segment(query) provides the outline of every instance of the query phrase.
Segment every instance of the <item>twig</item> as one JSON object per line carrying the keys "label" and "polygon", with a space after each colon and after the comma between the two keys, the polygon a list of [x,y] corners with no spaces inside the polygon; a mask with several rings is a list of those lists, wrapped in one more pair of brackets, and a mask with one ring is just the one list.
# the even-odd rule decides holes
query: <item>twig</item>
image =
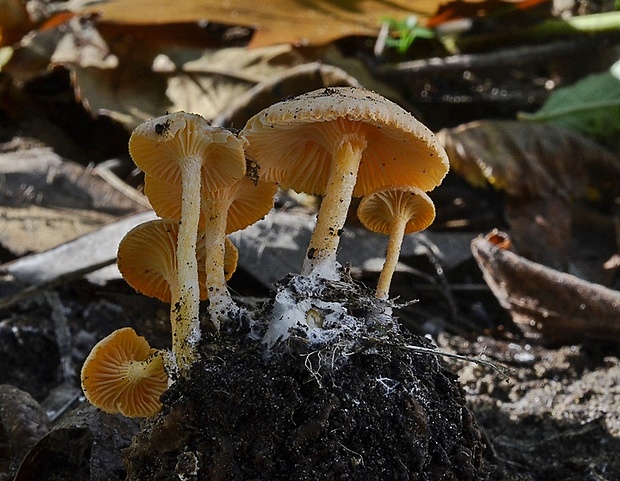
{"label": "twig", "polygon": [[76,372],[73,364],[72,353],[71,333],[68,320],[65,314],[65,309],[58,293],[54,291],[46,291],[44,294],[46,300],[51,309],[51,318],[54,324],[55,335],[60,355],[61,373],[63,381],[68,382],[74,377]]}
{"label": "twig", "polygon": [[498,374],[504,379],[508,379],[510,371],[509,368],[500,364],[479,358],[474,358],[457,354],[440,351],[435,349],[409,345],[392,345],[399,348],[421,353],[432,354],[432,355],[446,357],[468,362],[472,362],[489,368]]}
{"label": "twig", "polygon": [[437,285],[433,283],[437,289],[443,296],[446,300],[450,309],[451,318],[454,320],[459,317],[458,307],[452,293],[449,283],[447,279],[442,265],[436,250],[436,246],[429,241],[424,239],[424,237],[420,237],[416,240],[426,247],[428,252],[428,259],[434,268],[438,279]]}
{"label": "twig", "polygon": [[107,167],[103,164],[101,164],[91,170],[92,172],[97,175],[109,185],[121,193],[126,197],[132,200],[138,204],[151,210],[151,206],[146,196],[137,190],[133,188],[117,176]]}
{"label": "twig", "polygon": [[563,56],[572,57],[581,50],[590,50],[594,44],[592,40],[570,40],[541,45],[530,45],[522,47],[503,49],[489,53],[456,55],[403,62],[393,65],[388,64],[376,66],[372,60],[368,59],[369,66],[372,70],[374,75],[384,79],[405,79],[415,75],[419,77],[429,75],[454,74],[469,70],[499,69],[509,67],[522,67],[545,62]]}

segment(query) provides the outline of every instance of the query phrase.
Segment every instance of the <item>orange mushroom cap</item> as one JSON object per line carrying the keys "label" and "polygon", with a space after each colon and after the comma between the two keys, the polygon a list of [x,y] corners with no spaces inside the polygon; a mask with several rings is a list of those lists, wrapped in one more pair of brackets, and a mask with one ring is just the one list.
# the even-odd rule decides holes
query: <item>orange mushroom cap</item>
{"label": "orange mushroom cap", "polygon": [[[117,265],[124,279],[136,290],[148,296],[159,299],[164,302],[171,303],[172,291],[178,283],[176,265],[177,238],[179,229],[178,221],[158,219],[138,225],[128,232],[119,245]],[[205,284],[205,246],[201,239],[205,236],[202,231],[198,237],[197,252],[200,294],[201,301],[207,299],[208,293]],[[226,281],[230,278],[235,271],[238,259],[238,251],[229,238],[225,239],[225,271]]]}
{"label": "orange mushroom cap", "polygon": [[210,191],[218,190],[232,184],[244,175],[246,166],[242,142],[231,132],[220,127],[215,127],[199,115],[182,112],[175,112],[140,124],[132,133],[129,143],[129,149],[132,159],[145,173],[175,185],[181,185],[182,169],[187,159],[196,159],[202,162],[201,181],[203,188]]}
{"label": "orange mushroom cap", "polygon": [[132,328],[123,328],[115,331],[95,345],[82,367],[81,376],[82,388],[87,399],[96,407],[110,414],[120,413],[128,417],[151,417],[161,410],[160,395],[169,388],[161,352],[151,349],[145,338],[137,335]]}
{"label": "orange mushroom cap", "polygon": [[[226,229],[227,234],[240,230],[256,222],[265,216],[272,209],[277,188],[277,184],[269,182],[259,181],[255,183],[247,177],[243,177],[233,185],[213,192],[202,190],[201,194],[203,206],[208,202],[219,201],[230,204],[227,212]],[[145,175],[145,191],[155,212],[161,217],[169,219],[180,219],[181,214],[180,201],[182,193],[180,186],[169,184],[149,175]],[[199,226],[204,229],[205,221],[204,216],[201,216]]]}
{"label": "orange mushroom cap", "polygon": [[261,178],[301,192],[323,195],[328,181],[332,155],[349,133],[365,138],[366,144],[361,159],[353,196],[362,196],[386,186],[414,185],[428,192],[441,183],[449,168],[447,155],[430,130],[398,105],[369,90],[353,87],[319,89],[275,104],[251,118],[239,135],[247,140],[246,151],[261,166]]}
{"label": "orange mushroom cap", "polygon": [[375,296],[380,299],[387,299],[389,291],[391,280],[397,264],[404,235],[424,229],[431,224],[435,216],[435,209],[432,201],[425,192],[418,188],[409,186],[389,189],[385,191],[378,191],[363,197],[358,208],[358,218],[365,227],[372,231],[389,235],[385,262],[379,277]]}
{"label": "orange mushroom cap", "polygon": [[433,202],[425,192],[415,187],[400,187],[373,192],[363,197],[357,211],[360,222],[371,231],[383,234],[390,234],[392,224],[399,218],[406,219],[404,234],[407,234],[420,231],[428,227],[433,221],[435,217],[435,210]]}

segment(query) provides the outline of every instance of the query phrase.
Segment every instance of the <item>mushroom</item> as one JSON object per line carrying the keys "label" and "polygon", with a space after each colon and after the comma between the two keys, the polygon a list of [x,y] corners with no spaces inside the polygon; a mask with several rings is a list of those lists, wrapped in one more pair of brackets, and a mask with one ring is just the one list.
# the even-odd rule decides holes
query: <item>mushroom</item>
{"label": "mushroom", "polygon": [[425,191],[431,190],[441,182],[449,167],[448,158],[432,132],[410,114],[392,102],[369,90],[353,87],[341,87],[316,90],[275,104],[258,113],[249,120],[239,136],[246,141],[246,151],[261,167],[261,178],[298,191],[323,196],[316,224],[302,269],[302,276],[318,271],[322,277],[337,279],[336,252],[352,196],[362,196],[382,187],[408,185],[414,185]]}
{"label": "mushroom", "polygon": [[[171,304],[172,352],[177,364],[183,370],[189,367],[188,361],[195,358],[194,343],[187,343],[179,331],[179,325],[175,314],[181,303],[181,290],[178,275],[176,250],[178,242],[179,225],[177,221],[159,219],[140,224],[129,231],[119,244],[117,263],[119,270],[126,281],[136,290],[146,295]],[[206,299],[208,294],[205,282],[205,262],[204,231],[198,237],[198,246],[195,256],[198,262],[200,300]],[[227,237],[226,240],[226,254],[224,264],[225,278],[229,279],[235,271],[238,257],[237,249]]]}
{"label": "mushroom", "polygon": [[109,414],[120,413],[128,417],[151,417],[161,410],[160,396],[168,387],[168,381],[163,362],[163,352],[151,348],[145,338],[137,335],[132,328],[127,327],[115,331],[97,343],[84,362],[81,372],[81,384],[85,395],[91,404]]}
{"label": "mushroom", "polygon": [[386,258],[378,280],[375,297],[383,300],[387,299],[391,281],[399,256],[404,235],[422,230],[429,226],[435,218],[435,210],[433,202],[425,192],[418,188],[409,186],[378,191],[367,195],[362,198],[357,211],[360,222],[369,230],[389,236]]}
{"label": "mushroom", "polygon": [[[273,206],[277,184],[259,181],[255,183],[249,177],[244,177],[231,186],[214,192],[203,190],[201,204],[202,214],[200,225],[204,231],[204,235],[206,288],[208,292],[210,318],[218,330],[220,323],[228,314],[236,309],[226,285],[224,255],[225,255],[224,240],[226,235],[246,227],[259,220],[267,214]],[[147,175],[145,179],[145,191],[156,213],[165,218],[178,219],[180,215],[179,202],[181,195],[179,187],[165,183],[158,179]]]}
{"label": "mushroom", "polygon": [[246,167],[242,144],[232,133],[224,129],[212,126],[199,115],[177,112],[145,122],[134,129],[129,142],[129,151],[135,163],[147,174],[168,183],[181,186],[181,222],[178,235],[177,262],[179,286],[179,302],[176,314],[176,334],[182,342],[188,343],[190,348],[186,353],[190,356],[181,362],[191,364],[194,359],[191,355],[200,338],[200,329],[198,315],[198,278],[195,254],[197,232],[200,213],[200,190],[214,191],[229,186],[244,176]]}

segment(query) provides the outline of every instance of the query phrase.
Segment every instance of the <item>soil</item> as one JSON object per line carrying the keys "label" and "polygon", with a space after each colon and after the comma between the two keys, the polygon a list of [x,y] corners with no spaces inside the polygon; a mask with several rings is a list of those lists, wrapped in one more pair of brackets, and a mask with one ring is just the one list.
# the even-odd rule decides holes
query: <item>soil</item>
{"label": "soil", "polygon": [[[570,346],[545,346],[504,330],[473,332],[466,336],[443,333],[433,342],[383,318],[373,322],[373,302],[360,285],[350,284],[343,302],[351,303],[364,335],[343,335],[335,342],[313,345],[301,331],[267,355],[264,347],[247,334],[262,327],[241,322],[222,331],[221,336],[205,335],[200,359],[187,381],[177,381],[164,396],[164,410],[155,419],[138,421],[99,412],[81,398],[73,398],[48,427],[39,421],[46,417],[44,408],[63,385],[79,386],[75,372],[66,381],[62,373],[62,351],[56,344],[49,295],[40,295],[2,315],[3,380],[20,388],[0,395],[2,479],[34,479],[117,480],[126,479],[241,480],[296,479],[368,479],[609,480],[620,479],[620,416],[617,409],[620,401],[618,347],[602,343]],[[79,367],[94,343],[115,328],[130,325],[147,335],[153,345],[165,345],[169,336],[166,306],[135,294],[121,281],[96,289],[80,280],[58,289],[59,300],[68,316],[73,339],[72,364]],[[43,364],[54,374],[46,378],[33,376]],[[31,346],[47,346],[36,361]],[[470,356],[473,361],[451,359],[450,354]],[[416,351],[418,347],[436,349],[443,354]],[[27,363],[15,361],[23,355],[32,357]],[[474,361],[493,361],[492,366]]]}
{"label": "soil", "polygon": [[[261,341],[248,338],[258,327],[229,332],[204,344],[201,361],[196,364],[188,381],[175,383],[165,396],[165,411],[134,439],[128,451],[129,480],[154,479],[245,480],[367,480],[371,479],[416,480],[446,479],[463,480],[481,479],[481,436],[453,374],[441,366],[436,356],[412,351],[414,347],[433,348],[424,337],[406,335],[390,320],[380,319],[373,312],[374,303],[364,289],[347,292],[355,295],[357,306],[347,302],[351,310],[358,313],[354,322],[359,323],[353,337],[348,329],[339,332],[330,340],[315,342],[301,330],[269,349]],[[337,287],[319,301],[339,302]]]}

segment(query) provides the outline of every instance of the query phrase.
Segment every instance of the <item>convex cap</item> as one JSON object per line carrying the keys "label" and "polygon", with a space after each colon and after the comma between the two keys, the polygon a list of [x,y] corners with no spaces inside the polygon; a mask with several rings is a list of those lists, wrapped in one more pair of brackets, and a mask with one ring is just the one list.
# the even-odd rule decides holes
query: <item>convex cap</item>
{"label": "convex cap", "polygon": [[221,189],[232,184],[245,174],[245,160],[242,143],[233,133],[220,127],[211,126],[208,121],[199,115],[182,112],[176,112],[141,123],[132,133],[129,143],[129,150],[133,160],[145,173],[175,185],[181,185],[182,171],[189,159],[200,161],[202,165],[201,184],[203,189],[213,191]]}
{"label": "convex cap", "polygon": [[362,196],[384,187],[411,185],[428,192],[441,183],[449,168],[448,157],[432,132],[409,113],[396,104],[373,92],[362,88],[342,87],[316,90],[275,104],[251,118],[239,135],[247,140],[246,152],[259,163],[261,179],[280,183],[283,187],[306,193],[324,195],[333,153],[345,137],[352,133],[365,138],[367,145],[363,152],[353,196]]}
{"label": "convex cap", "polygon": [[357,211],[360,222],[368,229],[377,233],[389,235],[394,225],[399,222],[403,223],[403,234],[414,233],[425,229],[432,224],[435,217],[435,210],[433,202],[425,192],[415,187],[402,187],[378,191],[367,195],[362,198]]}
{"label": "convex cap", "polygon": [[386,258],[378,280],[375,296],[380,299],[387,299],[392,278],[397,264],[404,235],[422,230],[429,226],[435,218],[435,210],[433,202],[425,192],[415,187],[398,187],[372,193],[363,197],[357,211],[360,222],[369,230],[389,236]]}

